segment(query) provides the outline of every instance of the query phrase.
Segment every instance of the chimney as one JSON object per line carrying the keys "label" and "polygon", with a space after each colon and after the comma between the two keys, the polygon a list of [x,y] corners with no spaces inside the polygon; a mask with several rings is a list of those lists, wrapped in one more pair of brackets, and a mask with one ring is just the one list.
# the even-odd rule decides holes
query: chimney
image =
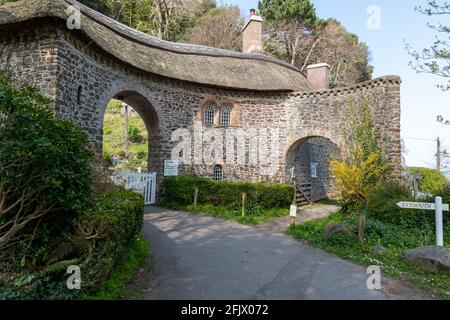
{"label": "chimney", "polygon": [[243,52],[246,53],[258,53],[258,54],[262,53],[262,21],[263,21],[262,17],[256,15],[255,9],[250,9],[250,17],[243,29],[242,34],[243,32]]}
{"label": "chimney", "polygon": [[307,67],[307,77],[309,81],[312,85],[315,90],[329,90],[330,86],[330,67],[328,64],[324,63],[321,63],[317,64],[311,65]]}

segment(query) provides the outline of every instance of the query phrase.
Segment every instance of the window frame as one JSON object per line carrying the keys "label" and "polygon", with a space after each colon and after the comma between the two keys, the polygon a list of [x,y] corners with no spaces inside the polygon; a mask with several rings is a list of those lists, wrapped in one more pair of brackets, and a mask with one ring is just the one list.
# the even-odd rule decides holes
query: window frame
{"label": "window frame", "polygon": [[316,178],[320,177],[318,175],[318,163],[312,162],[311,165],[311,178]]}
{"label": "window frame", "polygon": [[[231,125],[231,120],[232,108],[227,105],[223,106],[220,112],[220,126],[223,127],[230,127]],[[226,111],[227,115],[227,119],[226,117],[227,122],[228,123],[224,124],[224,121],[225,117],[224,116]]]}
{"label": "window frame", "polygon": [[[203,120],[203,124],[208,127],[213,127],[215,123],[215,108],[213,105],[209,104],[205,107],[204,111]],[[208,123],[207,121],[208,119]]]}
{"label": "window frame", "polygon": [[[217,164],[215,164],[213,170],[213,180],[216,181],[223,181],[224,175],[223,169],[223,165]],[[217,171],[220,170],[220,173]]]}

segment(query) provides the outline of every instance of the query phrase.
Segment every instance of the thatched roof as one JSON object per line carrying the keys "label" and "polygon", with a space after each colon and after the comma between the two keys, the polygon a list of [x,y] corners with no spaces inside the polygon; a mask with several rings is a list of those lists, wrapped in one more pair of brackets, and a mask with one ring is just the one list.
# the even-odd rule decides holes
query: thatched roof
{"label": "thatched roof", "polygon": [[309,89],[309,84],[304,75],[297,69],[282,61],[255,54],[247,54],[202,46],[169,42],[152,37],[121,24],[73,0],[23,0],[0,6],[0,38],[2,28],[23,22],[31,22],[37,19],[50,18],[60,20],[64,26],[69,15],[66,12],[68,5],[78,5],[81,10],[81,31],[99,47],[125,63],[147,72],[170,78],[202,84],[246,90],[263,91],[301,91]]}

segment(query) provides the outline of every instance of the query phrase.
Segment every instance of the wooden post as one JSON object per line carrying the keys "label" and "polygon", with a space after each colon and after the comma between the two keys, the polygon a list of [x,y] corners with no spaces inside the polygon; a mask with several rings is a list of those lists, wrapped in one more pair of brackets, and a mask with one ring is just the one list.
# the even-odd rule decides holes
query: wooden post
{"label": "wooden post", "polygon": [[246,203],[247,201],[247,193],[242,193],[242,218],[245,218]]}
{"label": "wooden post", "polygon": [[199,188],[197,187],[195,187],[194,196],[194,201],[193,208],[195,212],[197,209],[197,204],[198,198]]}
{"label": "wooden post", "polygon": [[362,211],[359,216],[359,220],[358,235],[360,243],[363,244],[365,239],[365,231],[366,213],[363,211]]}
{"label": "wooden post", "polygon": [[295,225],[295,217],[291,217],[290,227],[291,225],[291,227],[295,227],[296,223]]}

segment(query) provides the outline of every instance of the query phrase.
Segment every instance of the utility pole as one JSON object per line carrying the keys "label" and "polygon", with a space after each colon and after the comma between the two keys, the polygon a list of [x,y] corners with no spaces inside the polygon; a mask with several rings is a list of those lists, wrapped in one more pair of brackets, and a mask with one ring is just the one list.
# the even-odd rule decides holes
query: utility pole
{"label": "utility pole", "polygon": [[436,168],[440,173],[441,169],[441,144],[439,136],[437,139],[437,146],[436,167],[438,168]]}
{"label": "utility pole", "polygon": [[129,128],[128,119],[128,106],[127,104],[122,102],[122,105],[124,109],[125,121],[125,138],[124,142],[125,146],[125,157],[128,158],[128,148],[129,144],[128,133],[128,126]]}

